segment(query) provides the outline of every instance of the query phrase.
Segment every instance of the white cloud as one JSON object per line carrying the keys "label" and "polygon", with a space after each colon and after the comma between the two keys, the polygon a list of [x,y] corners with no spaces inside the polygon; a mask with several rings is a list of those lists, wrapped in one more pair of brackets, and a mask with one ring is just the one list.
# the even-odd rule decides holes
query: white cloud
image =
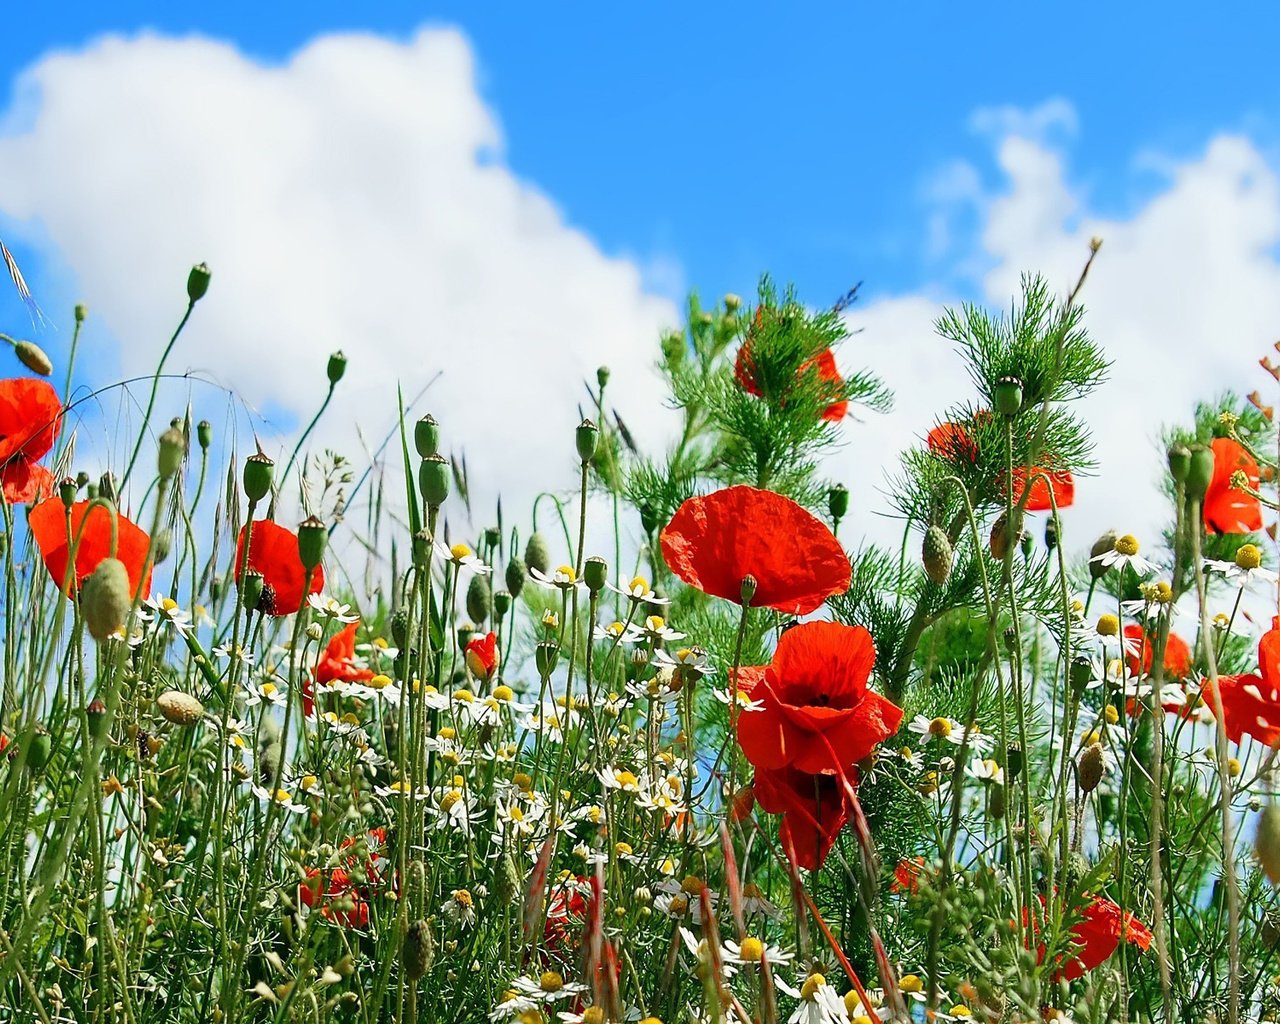
{"label": "white cloud", "polygon": [[[201,38],[105,38],[78,52],[47,56],[25,74],[0,147],[0,212],[27,226],[63,260],[95,319],[120,341],[119,366],[103,368],[103,378],[149,372],[182,307],[186,269],[207,259],[214,279],[168,369],[204,368],[256,408],[307,418],[324,393],[326,355],[341,347],[351,362],[322,436],[350,441],[356,423],[374,440],[394,422],[396,382],[410,395],[442,370],[424,405],[441,420],[448,444],[465,446],[476,490],[491,498],[498,483],[521,497],[573,480],[573,432],[584,384],[602,362],[612,366],[614,392],[627,391],[627,409],[658,409],[660,384],[652,370],[660,328],[679,322],[674,304],[645,290],[644,274],[678,275],[662,260],[649,267],[605,254],[536,187],[518,179],[503,162],[501,125],[478,91],[469,42],[456,31],[431,28],[403,42],[355,34],[319,38],[276,67],[259,64],[227,45]],[[637,432],[660,433],[661,417],[633,417]]]}

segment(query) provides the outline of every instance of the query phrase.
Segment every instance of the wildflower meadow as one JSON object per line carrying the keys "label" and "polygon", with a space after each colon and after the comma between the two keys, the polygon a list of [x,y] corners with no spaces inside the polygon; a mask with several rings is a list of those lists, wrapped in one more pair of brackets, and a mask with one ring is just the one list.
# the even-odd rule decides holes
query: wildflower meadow
{"label": "wildflower meadow", "polygon": [[[936,322],[937,344],[959,350],[969,370],[925,438],[907,438],[888,481],[828,480],[823,456],[895,398],[845,340],[858,323],[857,291],[822,309],[764,277],[751,298],[689,299],[686,324],[651,341],[678,427],[663,450],[640,447],[627,426],[654,411],[628,407],[601,366],[572,436],[547,436],[538,498],[481,507],[471,495],[486,466],[464,458],[465,425],[409,411],[395,381],[386,384],[399,423],[372,458],[317,443],[327,404],[279,450],[237,450],[227,429],[170,403],[186,323],[218,298],[216,267],[175,273],[176,328],[145,380],[73,391],[76,340],[63,367],[8,324],[9,378],[0,382],[0,482],[3,488],[3,677],[0,711],[0,1022],[359,1022],[873,1024],[877,1021],[1247,1022],[1280,1014],[1280,808],[1273,796],[1280,731],[1280,632],[1275,535],[1278,438],[1269,399],[1280,373],[1267,357],[1239,372],[1260,390],[1169,410],[1150,467],[1164,479],[1164,532],[1135,537],[1116,506],[1113,533],[1074,537],[1060,515],[1090,483],[1097,445],[1078,402],[1106,385],[1110,355],[1089,327],[1087,278],[1107,271],[1096,239],[1072,282],[1027,275],[1004,309],[952,308]],[[869,501],[877,482],[902,539],[888,549],[849,530],[850,489]],[[337,352],[306,367],[323,397],[342,387],[347,356]],[[111,410],[126,400],[143,416],[136,431]],[[6,249],[18,294],[34,301]],[[75,339],[91,313],[75,309]]]}

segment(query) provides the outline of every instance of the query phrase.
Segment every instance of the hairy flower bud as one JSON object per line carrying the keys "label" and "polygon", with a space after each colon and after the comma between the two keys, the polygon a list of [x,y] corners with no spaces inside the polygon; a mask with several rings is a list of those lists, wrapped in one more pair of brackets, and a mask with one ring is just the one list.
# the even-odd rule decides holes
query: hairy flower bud
{"label": "hairy flower bud", "polygon": [[1059,542],[1059,527],[1057,518],[1052,516],[1046,521],[1044,532],[1044,539],[1045,547],[1051,552],[1056,548]]}
{"label": "hairy flower bud", "polygon": [[1088,746],[1080,756],[1077,765],[1077,781],[1081,793],[1086,795],[1093,792],[1100,783],[1105,773],[1104,751],[1101,743],[1095,742]]}
{"label": "hairy flower bud", "polygon": [[925,572],[930,581],[939,586],[945,584],[951,569],[953,558],[953,548],[947,535],[938,525],[931,525],[925,532],[922,549],[922,561]]}
{"label": "hairy flower bud", "polygon": [[167,479],[175,475],[181,468],[186,448],[186,436],[179,430],[171,427],[161,434],[158,444],[158,471],[161,479]]}
{"label": "hairy flower bud", "polygon": [[530,569],[536,569],[540,572],[545,574],[550,566],[550,557],[545,540],[539,533],[534,532],[527,542],[524,554],[524,561]]}
{"label": "hairy flower bud", "polygon": [[419,919],[411,923],[406,930],[401,952],[402,966],[408,979],[416,980],[422,978],[430,969],[434,960],[434,943],[430,927],[427,921]]}
{"label": "hairy flower bud", "polygon": [[491,589],[487,575],[477,574],[471,577],[466,591],[465,606],[469,617],[478,625],[482,625],[488,618],[492,595]]}
{"label": "hairy flower bud", "polygon": [[513,554],[506,567],[504,576],[507,589],[513,597],[518,597],[522,590],[528,571],[526,564],[519,556]]}
{"label": "hairy flower bud", "polygon": [[14,350],[20,362],[33,372],[42,376],[50,376],[53,371],[53,366],[47,354],[37,345],[29,341],[24,340],[17,342],[14,346]]}
{"label": "hairy flower bud", "polygon": [[102,560],[84,582],[80,595],[81,610],[86,627],[95,640],[103,642],[123,626],[132,604],[132,599],[127,570],[123,562],[115,558],[107,558]]}
{"label": "hairy flower bud", "polygon": [[1020,539],[1022,518],[1015,510],[1015,527],[1010,530],[1007,518],[1007,513],[1002,513],[993,524],[989,540],[989,549],[994,558],[1001,561],[1006,557],[1011,541],[1015,543]]}
{"label": "hairy flower bud", "polygon": [[423,499],[429,507],[437,508],[443,504],[450,492],[450,473],[448,461],[437,452],[423,458],[419,470],[419,487]]}
{"label": "hairy flower bud", "polygon": [[203,714],[204,708],[200,701],[192,695],[176,690],[169,690],[160,694],[156,699],[156,705],[162,716],[171,723],[181,726],[189,726],[199,721]]}
{"label": "hairy flower bud", "polygon": [[27,746],[26,757],[26,769],[33,772],[42,770],[48,765],[52,752],[52,741],[50,736],[41,726],[32,736]]}
{"label": "hairy flower bud", "polygon": [[187,291],[189,302],[193,305],[201,299],[207,292],[211,276],[211,273],[206,263],[200,263],[192,268],[189,274],[187,284]]}

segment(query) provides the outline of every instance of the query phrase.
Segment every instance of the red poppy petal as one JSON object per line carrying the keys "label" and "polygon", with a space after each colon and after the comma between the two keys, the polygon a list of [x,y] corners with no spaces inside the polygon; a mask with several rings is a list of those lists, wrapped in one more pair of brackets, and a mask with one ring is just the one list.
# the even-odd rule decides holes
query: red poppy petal
{"label": "red poppy petal", "polygon": [[737,717],[738,742],[747,760],[758,769],[781,769],[789,763],[792,749],[798,746],[797,736],[799,731],[785,721],[775,708],[771,711],[768,704],[761,710],[741,712]]}
{"label": "red poppy petal", "polygon": [[[82,582],[111,552],[111,514],[102,506],[85,501],[75,502],[70,511],[70,533],[73,540],[79,533],[80,541],[76,550],[74,578],[71,587],[65,587],[68,567],[67,528],[67,510],[60,498],[53,497],[33,506],[28,516],[28,525],[54,583],[70,595],[74,593]],[[131,588],[145,598],[150,592],[151,572],[143,576],[150,540],[146,533],[122,515],[117,514],[117,546],[115,555],[125,566]],[[81,530],[86,515],[88,521]]]}
{"label": "red poppy petal", "polygon": [[[250,539],[247,569],[262,574],[265,588],[270,587],[270,606],[266,609],[267,614],[278,616],[296,613],[300,609],[304,596],[306,573],[301,562],[296,534],[271,520],[263,519],[254,522]],[[309,594],[319,593],[324,588],[324,574],[322,565],[317,567],[312,575]],[[236,562],[238,580],[243,557],[244,534],[247,527],[242,527],[237,543]]]}
{"label": "red poppy petal", "polygon": [[12,504],[27,504],[47,498],[54,490],[54,479],[52,473],[22,455],[17,455],[4,464],[0,472],[0,484],[2,488],[5,502]]}
{"label": "red poppy petal", "polygon": [[1015,504],[1021,501],[1026,482],[1030,478],[1032,482],[1025,507],[1026,511],[1045,511],[1053,509],[1055,501],[1059,509],[1071,506],[1074,500],[1074,479],[1069,471],[1048,471],[1043,467],[1037,466],[1032,468],[1018,467],[1013,470],[1014,490],[1013,500]]}
{"label": "red poppy petal", "polygon": [[1220,533],[1240,534],[1253,532],[1262,529],[1261,505],[1257,499],[1242,491],[1231,488],[1230,479],[1236,471],[1244,472],[1250,487],[1257,490],[1260,478],[1258,464],[1243,446],[1231,438],[1215,438],[1211,444],[1214,457],[1214,472],[1203,501],[1203,517],[1206,527]]}
{"label": "red poppy petal", "polygon": [[768,678],[780,701],[795,705],[820,703],[816,698],[821,694],[832,707],[850,707],[853,699],[864,692],[875,661],[874,643],[869,632],[862,626],[851,627],[832,622],[808,622],[787,629],[780,639],[768,671]]}
{"label": "red poppy petal", "polygon": [[31,460],[38,460],[52,448],[61,424],[62,406],[55,389],[48,382],[38,378],[18,378],[0,381],[0,462],[5,462],[19,453]]}

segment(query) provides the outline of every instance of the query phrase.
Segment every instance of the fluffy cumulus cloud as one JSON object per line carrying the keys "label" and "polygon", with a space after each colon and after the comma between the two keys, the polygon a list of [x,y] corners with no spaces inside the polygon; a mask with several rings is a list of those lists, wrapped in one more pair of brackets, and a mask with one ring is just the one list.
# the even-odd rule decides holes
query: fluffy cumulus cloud
{"label": "fluffy cumulus cloud", "polygon": [[[976,115],[973,124],[994,140],[994,170],[960,162],[946,167],[928,191],[933,243],[948,245],[947,259],[972,274],[969,281],[919,295],[891,296],[855,312],[854,323],[864,329],[843,356],[879,367],[899,394],[898,409],[852,432],[849,446],[836,458],[836,469],[860,491],[864,519],[882,539],[893,535],[893,524],[875,524],[872,512],[887,505],[873,486],[884,478],[866,468],[926,432],[948,405],[973,393],[959,357],[932,334],[931,321],[958,293],[969,292],[993,306],[1007,308],[1023,272],[1040,271],[1065,294],[1078,277],[1093,236],[1105,240],[1082,294],[1089,329],[1113,362],[1108,383],[1083,405],[1096,433],[1098,476],[1081,484],[1068,527],[1081,547],[1108,526],[1154,538],[1164,514],[1155,492],[1163,458],[1156,444],[1162,425],[1188,421],[1197,401],[1214,399],[1228,388],[1245,394],[1259,387],[1266,401],[1275,400],[1274,382],[1256,363],[1280,334],[1280,177],[1255,144],[1245,137],[1220,134],[1191,156],[1153,160],[1150,154],[1135,154],[1134,175],[1159,169],[1159,184],[1123,216],[1105,215],[1071,172],[1069,144],[1061,140],[1076,127],[1071,108],[1058,101],[1029,113],[1003,110]],[[978,224],[975,234],[943,230],[937,224]],[[1128,174],[1112,185],[1125,192]]]}
{"label": "fluffy cumulus cloud", "polygon": [[572,435],[587,380],[603,362],[639,409],[659,407],[659,382],[652,370],[660,330],[679,321],[673,304],[645,289],[643,267],[608,255],[571,224],[550,198],[504,165],[500,123],[477,89],[474,61],[468,41],[459,32],[430,28],[403,42],[363,35],[321,37],[279,65],[262,65],[227,45],[201,38],[105,38],[78,52],[49,55],[24,74],[0,141],[0,214],[47,245],[91,306],[93,321],[119,342],[118,365],[98,365],[98,379],[149,372],[182,307],[186,268],[199,259],[209,262],[214,278],[168,368],[201,370],[267,417],[256,428],[268,437],[304,422],[324,394],[326,355],[341,348],[351,361],[321,436],[339,441],[359,464],[355,426],[372,446],[394,422],[397,382],[411,396],[439,374],[423,404],[445,424],[446,439],[465,449],[478,492],[492,497],[495,480],[527,496],[546,483],[573,482]]}

